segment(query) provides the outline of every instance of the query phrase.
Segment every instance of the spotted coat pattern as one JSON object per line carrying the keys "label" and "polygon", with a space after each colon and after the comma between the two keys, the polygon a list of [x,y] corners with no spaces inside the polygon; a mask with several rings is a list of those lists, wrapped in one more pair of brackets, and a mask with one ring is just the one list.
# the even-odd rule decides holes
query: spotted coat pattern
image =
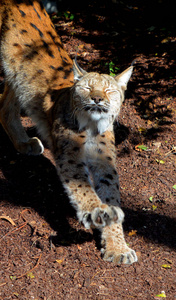
{"label": "spotted coat pattern", "polygon": [[125,243],[122,226],[124,214],[120,207],[119,181],[117,172],[115,167],[116,163],[115,144],[113,128],[113,124],[119,113],[124,97],[124,92],[132,72],[132,66],[114,78],[107,75],[83,71],[76,61],[71,60],[64,48],[49,17],[43,7],[41,2],[36,0],[1,0],[0,5],[0,57],[5,76],[5,87],[4,92],[0,99],[0,121],[17,150],[22,153],[36,155],[42,153],[44,148],[41,141],[37,137],[29,138],[20,122],[20,111],[22,107],[34,121],[41,136],[48,144],[55,158],[57,171],[70,199],[71,203],[76,210],[79,221],[87,228],[93,227],[99,229],[101,233],[102,251],[105,260],[129,264],[138,260],[135,251],[130,249]]}

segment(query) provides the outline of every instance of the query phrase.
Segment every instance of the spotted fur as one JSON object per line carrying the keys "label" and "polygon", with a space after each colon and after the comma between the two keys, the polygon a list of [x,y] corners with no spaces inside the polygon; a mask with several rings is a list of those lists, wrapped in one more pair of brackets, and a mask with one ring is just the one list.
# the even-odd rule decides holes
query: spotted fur
{"label": "spotted fur", "polygon": [[42,153],[44,149],[41,141],[37,137],[29,138],[20,122],[20,111],[22,107],[34,121],[41,136],[48,144],[55,158],[57,171],[70,199],[71,203],[76,210],[79,221],[83,223],[86,228],[94,227],[100,230],[102,238],[102,251],[105,260],[110,260],[116,263],[132,263],[137,261],[137,255],[125,243],[122,226],[124,214],[120,207],[119,181],[117,172],[115,167],[116,163],[115,145],[113,129],[113,124],[119,113],[124,97],[124,91],[132,73],[132,66],[114,78],[105,74],[89,73],[80,68],[76,61],[73,62],[65,51],[50,19],[40,2],[36,0],[1,0],[0,5],[0,21],[1,33],[0,49],[1,61],[5,76],[5,89],[0,101],[0,121],[18,151],[22,153],[36,155]]}

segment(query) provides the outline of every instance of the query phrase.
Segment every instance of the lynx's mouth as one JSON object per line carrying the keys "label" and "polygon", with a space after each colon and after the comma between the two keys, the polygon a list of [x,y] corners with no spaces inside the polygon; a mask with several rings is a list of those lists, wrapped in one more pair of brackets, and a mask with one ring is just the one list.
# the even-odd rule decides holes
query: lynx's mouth
{"label": "lynx's mouth", "polygon": [[107,113],[108,111],[108,109],[107,108],[95,105],[93,105],[89,106],[91,105],[85,107],[85,111],[95,112],[102,113]]}
{"label": "lynx's mouth", "polygon": [[86,129],[84,128],[90,129],[93,134],[97,133],[97,132],[101,134],[107,129],[110,123],[111,118],[109,114],[110,113],[110,109],[109,109],[103,105],[96,105],[94,104],[90,105],[91,104],[87,105],[83,108],[77,112],[77,119],[79,126],[79,130]]}

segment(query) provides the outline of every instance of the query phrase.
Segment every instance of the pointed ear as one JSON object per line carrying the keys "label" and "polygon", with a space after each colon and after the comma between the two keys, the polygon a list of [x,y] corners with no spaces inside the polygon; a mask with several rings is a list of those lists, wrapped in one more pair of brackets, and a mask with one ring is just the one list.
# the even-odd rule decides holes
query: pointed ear
{"label": "pointed ear", "polygon": [[76,57],[73,61],[73,65],[74,79],[76,81],[78,81],[86,74],[88,73],[85,71],[78,65]]}
{"label": "pointed ear", "polygon": [[127,84],[132,74],[133,68],[133,66],[131,66],[128,68],[120,74],[115,77],[115,79],[118,83],[122,89],[126,90],[127,86]]}

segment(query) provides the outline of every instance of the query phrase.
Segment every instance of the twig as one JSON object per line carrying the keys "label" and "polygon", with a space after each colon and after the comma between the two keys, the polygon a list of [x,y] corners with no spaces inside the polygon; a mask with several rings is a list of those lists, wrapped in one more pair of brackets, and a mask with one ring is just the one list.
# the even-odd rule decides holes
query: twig
{"label": "twig", "polygon": [[8,221],[14,226],[16,226],[15,222],[12,220],[13,219],[8,216],[2,215],[1,217],[0,215],[0,219],[4,219]]}
{"label": "twig", "polygon": [[18,230],[22,229],[23,227],[27,225],[27,222],[24,222],[24,223],[19,226],[20,227],[13,229],[15,230],[10,231],[3,236],[0,240],[1,240],[7,236],[13,233]]}
{"label": "twig", "polygon": [[176,154],[176,146],[172,146],[172,147],[171,151],[167,152],[165,155],[166,157],[170,155],[171,154]]}
{"label": "twig", "polygon": [[31,272],[38,267],[39,263],[41,259],[42,253],[41,253],[36,264],[32,269],[17,277],[15,278],[18,279],[22,278],[22,277],[27,275],[27,274]]}
{"label": "twig", "polygon": [[95,276],[99,274],[101,271],[102,270],[98,271],[92,276],[91,281],[93,280]]}
{"label": "twig", "polygon": [[3,283],[2,284],[1,282],[0,287],[6,285],[8,283],[6,282]]}
{"label": "twig", "polygon": [[26,220],[23,215],[26,211],[29,211],[31,213],[30,209],[27,208],[23,210],[20,214],[20,215],[23,219],[25,222]]}

